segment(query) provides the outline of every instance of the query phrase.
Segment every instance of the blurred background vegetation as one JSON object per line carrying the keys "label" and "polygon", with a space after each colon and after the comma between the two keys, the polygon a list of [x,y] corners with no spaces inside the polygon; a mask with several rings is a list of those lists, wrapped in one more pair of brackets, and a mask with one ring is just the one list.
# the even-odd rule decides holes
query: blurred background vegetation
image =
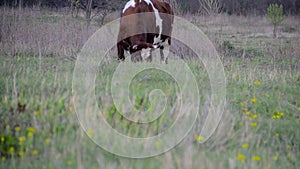
{"label": "blurred background vegetation", "polygon": [[[178,9],[176,12],[191,13],[205,13],[205,14],[213,12],[216,13],[223,13],[241,15],[262,15],[266,14],[266,8],[271,4],[277,4],[285,6],[285,14],[300,14],[300,0],[242,0],[162,0],[168,2]],[[45,7],[56,8],[56,9],[70,7],[74,9],[78,8],[83,10],[87,10],[90,7],[95,10],[104,9],[116,10],[120,10],[124,5],[128,1],[124,0],[0,0],[0,6],[20,7],[18,8],[27,7],[33,7],[33,6],[45,8]]]}

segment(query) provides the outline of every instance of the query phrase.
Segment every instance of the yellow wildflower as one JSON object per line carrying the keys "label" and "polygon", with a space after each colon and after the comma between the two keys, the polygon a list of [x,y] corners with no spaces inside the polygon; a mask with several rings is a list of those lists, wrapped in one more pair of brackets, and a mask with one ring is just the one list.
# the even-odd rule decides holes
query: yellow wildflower
{"label": "yellow wildflower", "polygon": [[278,160],[278,156],[274,156],[273,158],[275,162],[276,161]]}
{"label": "yellow wildflower", "polygon": [[32,153],[33,155],[37,155],[38,154],[38,150],[34,149]]}
{"label": "yellow wildflower", "polygon": [[255,98],[251,99],[252,104],[253,103],[256,103],[258,101],[256,100],[258,99]]}
{"label": "yellow wildflower", "polygon": [[247,110],[246,115],[251,115],[251,113],[252,112],[248,111]]}
{"label": "yellow wildflower", "polygon": [[15,127],[15,131],[20,131],[20,127]]}
{"label": "yellow wildflower", "polygon": [[14,153],[15,149],[14,151],[14,147],[10,147],[8,151],[10,153]]}
{"label": "yellow wildflower", "polygon": [[260,81],[256,81],[255,80],[254,85],[260,85],[262,83]]}
{"label": "yellow wildflower", "polygon": [[2,136],[1,138],[1,142],[4,142],[5,141],[5,137]]}
{"label": "yellow wildflower", "polygon": [[27,131],[34,133],[35,132],[35,128],[31,127],[29,127],[28,126]]}
{"label": "yellow wildflower", "polygon": [[248,108],[245,107],[241,109],[244,111],[248,111]]}
{"label": "yellow wildflower", "polygon": [[290,147],[292,146],[288,145],[286,146],[287,150],[290,150],[292,148]]}
{"label": "yellow wildflower", "polygon": [[300,107],[299,106],[298,111],[300,111]]}
{"label": "yellow wildflower", "polygon": [[4,157],[2,157],[2,161],[6,161],[6,158]]}
{"label": "yellow wildflower", "polygon": [[276,133],[275,136],[278,137],[281,135],[278,133]]}
{"label": "yellow wildflower", "polygon": [[274,119],[279,119],[284,116],[284,113],[282,112],[278,112],[274,113],[275,114],[271,117]]}
{"label": "yellow wildflower", "polygon": [[23,157],[25,154],[25,152],[21,151],[17,153],[19,154],[18,155],[21,157]]}
{"label": "yellow wildflower", "polygon": [[252,127],[256,127],[258,125],[256,124],[258,123],[254,122],[249,125]]}
{"label": "yellow wildflower", "polygon": [[243,162],[247,159],[246,158],[243,154],[238,154],[237,157],[237,159],[241,161],[242,162]]}
{"label": "yellow wildflower", "polygon": [[249,144],[245,143],[246,144],[242,144],[242,148],[247,149],[249,146]]}
{"label": "yellow wildflower", "polygon": [[40,115],[40,111],[39,110],[35,110],[37,111],[34,111],[34,115]]}
{"label": "yellow wildflower", "polygon": [[19,143],[21,146],[26,139],[26,137],[22,136],[23,137],[19,137]]}
{"label": "yellow wildflower", "polygon": [[246,143],[242,145],[242,148],[247,149],[249,146],[250,145]]}
{"label": "yellow wildflower", "polygon": [[253,156],[252,159],[254,161],[260,161],[261,160],[260,156]]}
{"label": "yellow wildflower", "polygon": [[252,118],[255,119],[256,119],[260,116],[257,114],[253,114]]}
{"label": "yellow wildflower", "polygon": [[244,105],[246,104],[246,101],[243,101],[239,104]]}
{"label": "yellow wildflower", "polygon": [[68,165],[71,165],[72,163],[71,159],[70,161],[69,159],[67,162]]}
{"label": "yellow wildflower", "polygon": [[155,141],[155,146],[158,147],[162,146],[163,142],[161,141],[157,141],[156,143]]}
{"label": "yellow wildflower", "polygon": [[94,133],[94,131],[92,130],[87,130],[88,137],[89,135],[91,137]]}
{"label": "yellow wildflower", "polygon": [[48,139],[47,137],[45,140],[46,143],[49,143],[50,141],[49,137]]}
{"label": "yellow wildflower", "polygon": [[196,134],[194,134],[194,138],[198,141],[203,141],[205,138],[202,136],[200,136]]}
{"label": "yellow wildflower", "polygon": [[32,137],[33,136],[33,132],[28,132],[28,137]]}

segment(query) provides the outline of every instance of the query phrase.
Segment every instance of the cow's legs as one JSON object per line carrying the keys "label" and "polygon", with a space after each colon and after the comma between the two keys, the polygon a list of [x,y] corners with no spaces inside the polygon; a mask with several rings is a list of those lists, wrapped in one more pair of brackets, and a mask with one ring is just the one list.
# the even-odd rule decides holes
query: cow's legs
{"label": "cow's legs", "polygon": [[[136,45],[133,45],[130,49],[131,56],[131,60],[134,62],[136,62],[144,60],[148,60],[149,57],[151,57],[151,53],[151,49],[155,48],[156,46],[153,45],[153,44],[141,41],[139,41],[134,44]],[[153,60],[151,58],[149,59]]]}
{"label": "cow's legs", "polygon": [[138,51],[130,54],[131,56],[131,61],[134,62],[139,62],[143,60],[141,55],[141,51]]}
{"label": "cow's legs", "polygon": [[153,49],[152,48],[148,48],[146,49],[142,49],[141,54],[141,55],[144,61],[145,60],[149,62],[153,61],[152,60],[152,58],[151,53]]}
{"label": "cow's legs", "polygon": [[117,42],[118,54],[118,60],[124,61],[125,59],[123,46],[121,42],[119,42],[118,44]]}
{"label": "cow's legs", "polygon": [[169,48],[171,47],[168,46],[161,46],[160,48],[161,62],[164,62],[166,65],[168,62]]}

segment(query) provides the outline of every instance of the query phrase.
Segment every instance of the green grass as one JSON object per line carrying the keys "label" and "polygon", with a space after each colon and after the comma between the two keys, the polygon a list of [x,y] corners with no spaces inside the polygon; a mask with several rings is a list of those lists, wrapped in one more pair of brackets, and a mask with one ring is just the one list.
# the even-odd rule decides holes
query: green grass
{"label": "green grass", "polygon": [[[141,160],[125,159],[106,152],[92,143],[80,129],[72,103],[71,85],[74,62],[62,61],[56,58],[44,58],[41,63],[38,58],[22,56],[11,58],[1,56],[1,88],[0,144],[1,160],[0,168],[72,168],[80,166],[87,168],[110,168],[128,166],[128,168],[161,168],[161,166],[179,168],[214,168],[218,167],[227,168],[296,168],[299,164],[298,160],[300,156],[299,150],[300,134],[299,128],[300,100],[300,75],[298,70],[275,69],[272,65],[266,65],[259,60],[228,58],[224,60],[227,80],[227,107],[224,113],[224,119],[217,132],[206,144],[199,145],[193,136],[199,131],[197,125],[184,142],[167,154],[156,157]],[[171,77],[159,71],[151,70],[142,72],[133,79],[131,86],[131,97],[136,104],[136,108],[147,109],[149,105],[147,95],[152,88],[161,88],[164,92],[169,90],[170,98],[177,89],[172,87],[168,88],[167,84],[172,83]],[[143,131],[157,130],[164,123],[172,123],[165,119],[144,127],[127,122],[116,111],[111,101],[100,103],[108,108],[105,116],[112,126],[128,135],[143,136]],[[203,102],[209,93],[209,84],[205,70],[200,62],[193,60],[188,62],[198,81]],[[118,63],[104,66],[98,75],[96,82],[100,84],[95,91],[106,92],[106,86]],[[259,161],[252,160],[253,156],[259,156]],[[147,77],[144,83],[139,83],[145,76]],[[141,98],[145,98],[141,105]],[[278,111],[284,113],[279,115]],[[24,141],[19,140],[24,137]]]}
{"label": "green grass", "polygon": [[[169,168],[195,169],[202,168],[227,168],[231,169],[252,168],[266,168],[279,169],[283,168],[296,169],[300,164],[300,129],[300,97],[299,38],[295,37],[274,39],[267,36],[249,36],[243,32],[234,34],[225,32],[208,32],[208,36],[215,42],[216,46],[220,45],[220,50],[227,80],[227,101],[222,120],[217,130],[211,138],[204,144],[199,144],[200,137],[196,135],[200,133],[206,110],[204,106],[209,103],[211,91],[207,72],[200,61],[195,59],[186,60],[197,81],[201,100],[199,118],[193,129],[179,145],[162,155],[144,159],[133,159],[120,157],[112,154],[97,146],[88,136],[96,135],[95,131],[89,130],[85,134],[79,124],[73,104],[76,91],[72,91],[72,80],[75,61],[68,61],[53,51],[54,55],[42,55],[41,61],[37,54],[38,49],[31,49],[26,52],[17,52],[9,56],[3,55],[9,51],[0,51],[0,168],[18,169],[29,168],[103,168],[107,169],[120,168],[146,169]],[[113,103],[110,87],[113,74],[119,62],[102,62],[95,80],[95,93],[99,107],[108,123],[119,132],[132,137],[144,137],[153,136],[170,127],[177,116],[168,109],[156,120],[148,124],[138,124],[131,122],[120,114]],[[173,78],[169,75],[161,71],[152,69],[138,73],[132,80],[129,88],[131,101],[137,110],[152,110],[149,95],[153,89],[160,89],[165,92],[168,107],[175,104],[177,98],[175,94],[180,89]],[[60,30],[56,26],[65,27],[61,23],[82,24],[86,23],[82,19],[60,16],[44,15],[25,16],[26,22],[36,25],[51,24],[52,29],[47,33],[51,34],[51,30]],[[230,27],[241,27],[236,24]],[[82,32],[81,29],[73,34]],[[177,62],[172,60],[169,64]],[[67,29],[65,33],[72,29]]]}

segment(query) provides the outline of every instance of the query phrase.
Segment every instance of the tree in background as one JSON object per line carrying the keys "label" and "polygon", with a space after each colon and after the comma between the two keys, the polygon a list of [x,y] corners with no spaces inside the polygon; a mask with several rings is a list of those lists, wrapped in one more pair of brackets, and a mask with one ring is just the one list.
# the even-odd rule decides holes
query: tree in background
{"label": "tree in background", "polygon": [[220,13],[221,11],[221,2],[220,4],[219,0],[199,0],[200,6],[201,11],[205,14],[210,16],[211,15],[215,15]]}
{"label": "tree in background", "polygon": [[273,35],[275,39],[277,37],[277,33],[279,24],[283,21],[284,17],[283,16],[283,6],[281,5],[274,4],[270,4],[270,5],[267,10],[267,14],[270,21],[272,22],[273,26]]}
{"label": "tree in background", "polygon": [[127,2],[126,1],[120,0],[84,0],[86,1],[80,0],[76,0],[79,1],[80,8],[84,10],[85,12],[85,18],[87,22],[87,25],[88,27],[92,19],[96,17],[99,18],[98,21],[99,24],[102,25],[104,24],[105,17],[109,14],[114,11],[119,10],[125,5],[123,4]]}
{"label": "tree in background", "polygon": [[23,4],[23,0],[19,0],[18,4],[19,6],[19,10],[22,10]]}
{"label": "tree in background", "polygon": [[109,14],[114,11],[120,11],[124,6],[127,1],[119,0],[94,0],[96,3],[97,8],[95,10],[94,17],[98,17],[99,18],[98,21],[99,25],[103,25],[106,17]]}
{"label": "tree in background", "polygon": [[90,24],[91,18],[92,8],[92,4],[93,0],[87,0],[86,13],[85,18],[86,16],[87,26],[87,28]]}
{"label": "tree in background", "polygon": [[172,7],[174,11],[175,14],[181,14],[182,11],[181,11],[179,3],[178,4],[177,0],[161,0],[168,3],[172,6]]}
{"label": "tree in background", "polygon": [[79,12],[80,6],[80,0],[69,0],[69,1],[71,5],[70,4],[71,9],[71,13],[72,17],[77,17]]}

